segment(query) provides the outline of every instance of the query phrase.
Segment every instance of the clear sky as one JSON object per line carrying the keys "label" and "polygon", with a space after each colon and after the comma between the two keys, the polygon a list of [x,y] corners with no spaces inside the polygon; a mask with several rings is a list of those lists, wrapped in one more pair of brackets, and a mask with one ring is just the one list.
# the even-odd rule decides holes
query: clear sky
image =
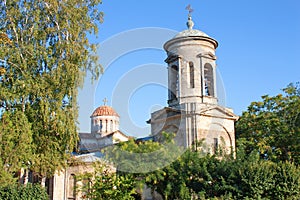
{"label": "clear sky", "polygon": [[166,54],[162,47],[165,42],[173,37],[176,33],[186,29],[187,13],[186,6],[190,3],[194,11],[192,15],[195,25],[194,29],[199,29],[217,40],[220,44],[216,52],[217,56],[219,91],[220,102],[227,107],[233,108],[235,113],[240,115],[252,101],[258,101],[263,94],[276,95],[290,83],[300,81],[300,0],[159,0],[146,1],[142,0],[103,0],[103,4],[98,8],[105,13],[104,23],[100,25],[100,30],[97,38],[89,38],[93,41],[100,43],[99,52],[100,62],[105,70],[104,74],[92,86],[89,79],[86,80],[84,89],[80,91],[78,103],[80,107],[79,120],[80,132],[90,132],[90,116],[94,109],[103,104],[102,100],[106,97],[109,105],[114,107],[121,117],[121,130],[127,134],[140,137],[150,134],[150,126],[144,122],[150,118],[151,112],[167,105],[167,78],[165,58]]}

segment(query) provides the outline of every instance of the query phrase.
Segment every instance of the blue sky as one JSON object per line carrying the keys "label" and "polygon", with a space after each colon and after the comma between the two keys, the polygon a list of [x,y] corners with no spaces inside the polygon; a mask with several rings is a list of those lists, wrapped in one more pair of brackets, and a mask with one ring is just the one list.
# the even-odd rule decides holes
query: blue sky
{"label": "blue sky", "polygon": [[187,13],[186,7],[189,3],[195,11],[191,14],[195,23],[194,29],[199,29],[217,40],[219,44],[216,53],[218,58],[217,63],[218,67],[221,103],[226,106],[234,109],[235,113],[240,115],[252,101],[258,101],[263,94],[276,95],[291,82],[300,81],[300,1],[296,0],[172,0],[159,0],[146,1],[129,0],[125,1],[115,0],[103,0],[103,4],[98,8],[105,13],[104,22],[100,27],[98,38],[89,38],[94,42],[100,43],[99,54],[101,63],[105,69],[103,76],[91,86],[89,78],[86,80],[85,87],[79,94],[79,102],[80,110],[79,114],[80,132],[90,132],[90,116],[94,109],[103,104],[102,99],[107,98],[109,102],[121,116],[121,128],[126,134],[138,137],[150,134],[150,127],[144,122],[149,119],[152,111],[166,106],[167,96],[167,91],[165,87],[167,79],[166,72],[167,66],[164,62],[166,55],[162,48],[164,42],[173,37],[176,33],[186,29]]}

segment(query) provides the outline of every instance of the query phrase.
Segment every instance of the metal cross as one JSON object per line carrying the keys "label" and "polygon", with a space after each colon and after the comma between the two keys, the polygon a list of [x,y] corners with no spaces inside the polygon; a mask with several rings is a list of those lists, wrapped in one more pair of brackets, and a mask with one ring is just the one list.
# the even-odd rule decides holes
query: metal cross
{"label": "metal cross", "polygon": [[105,106],[108,101],[107,98],[105,98],[104,97],[103,102]]}
{"label": "metal cross", "polygon": [[186,10],[190,11],[189,12],[189,17],[193,11],[194,11],[191,6],[190,3],[186,8]]}

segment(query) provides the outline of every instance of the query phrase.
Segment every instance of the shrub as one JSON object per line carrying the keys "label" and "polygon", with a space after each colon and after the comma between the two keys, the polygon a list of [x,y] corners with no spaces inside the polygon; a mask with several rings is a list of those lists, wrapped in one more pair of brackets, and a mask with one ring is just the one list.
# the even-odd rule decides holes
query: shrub
{"label": "shrub", "polygon": [[41,185],[37,184],[29,184],[25,185],[11,185],[3,187],[0,187],[0,200],[48,200],[48,196],[45,189]]}

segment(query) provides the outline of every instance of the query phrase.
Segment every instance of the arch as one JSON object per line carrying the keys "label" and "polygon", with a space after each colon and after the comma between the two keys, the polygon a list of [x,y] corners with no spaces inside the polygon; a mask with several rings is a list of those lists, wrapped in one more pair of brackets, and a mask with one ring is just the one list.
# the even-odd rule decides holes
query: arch
{"label": "arch", "polygon": [[173,133],[177,134],[177,133],[179,129],[176,125],[172,124],[171,125],[167,125],[163,127],[162,131],[164,131],[168,133]]}
{"label": "arch", "polygon": [[190,84],[189,82],[190,88],[195,88],[194,72],[194,66],[193,62],[189,62],[189,76]]}
{"label": "arch", "polygon": [[[221,123],[213,122],[215,123],[211,123],[211,125],[216,125],[220,127],[224,130],[224,132],[228,138],[229,140],[229,145],[230,145],[228,149],[229,151],[228,153],[232,153],[230,152],[232,150],[231,147],[235,147],[233,145],[233,140],[230,134],[226,128],[227,127],[224,127]],[[217,143],[218,147],[220,144],[220,143],[218,140]],[[213,143],[213,147],[214,146],[217,144]],[[225,144],[226,146],[226,142],[225,140]],[[219,138],[222,139],[222,138],[223,137]],[[225,139],[224,137],[223,139]]]}
{"label": "arch", "polygon": [[204,66],[204,84],[205,84],[204,86],[205,96],[215,96],[214,85],[214,74],[212,65],[208,63],[207,62]]}
{"label": "arch", "polygon": [[170,83],[169,88],[170,86],[169,91],[169,99],[172,100],[177,99],[179,95],[179,70],[177,65],[172,65],[170,69]]}

